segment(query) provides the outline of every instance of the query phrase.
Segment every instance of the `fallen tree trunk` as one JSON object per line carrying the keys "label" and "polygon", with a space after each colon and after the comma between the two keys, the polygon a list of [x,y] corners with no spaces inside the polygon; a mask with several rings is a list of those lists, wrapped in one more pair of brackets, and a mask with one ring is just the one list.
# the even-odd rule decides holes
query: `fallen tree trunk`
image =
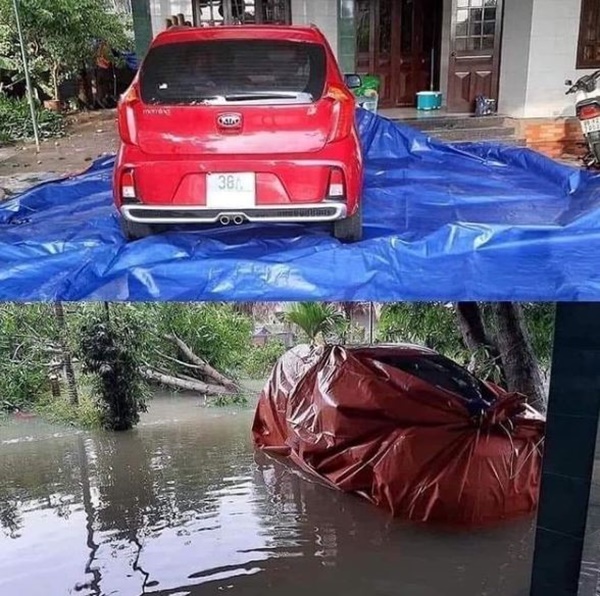
{"label": "fallen tree trunk", "polygon": [[158,383],[174,389],[190,391],[198,393],[202,395],[222,395],[231,393],[228,389],[220,385],[216,385],[208,384],[198,380],[191,380],[173,376],[146,367],[141,369],[141,375],[145,380]]}
{"label": "fallen tree trunk", "polygon": [[176,345],[184,357],[196,366],[197,370],[220,385],[234,391],[238,390],[238,385],[233,381],[215,369],[205,361],[194,353],[191,349],[185,342],[175,335],[165,335],[164,337]]}

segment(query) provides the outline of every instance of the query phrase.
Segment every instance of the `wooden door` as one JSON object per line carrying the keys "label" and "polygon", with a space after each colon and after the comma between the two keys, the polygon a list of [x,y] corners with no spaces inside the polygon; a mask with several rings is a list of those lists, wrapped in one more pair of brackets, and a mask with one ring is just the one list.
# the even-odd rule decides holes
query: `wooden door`
{"label": "wooden door", "polygon": [[474,111],[475,98],[479,95],[497,99],[500,62],[500,52],[502,17],[502,0],[452,0],[451,51],[449,65],[448,93],[447,102],[449,111],[465,113]]}
{"label": "wooden door", "polygon": [[380,93],[380,105],[384,106],[390,104],[394,101],[392,95],[394,85],[392,79],[394,74],[392,66],[392,35],[393,31],[392,24],[392,0],[357,0],[356,7],[357,20],[356,33],[356,69],[359,74],[374,74],[379,76],[381,82]]}
{"label": "wooden door", "polygon": [[435,0],[400,0],[395,3],[396,10],[395,21],[398,25],[397,32],[397,81],[394,107],[407,107],[416,105],[416,92],[430,90],[432,78],[432,57],[435,50],[439,47],[437,32],[437,8],[441,6],[441,1]]}
{"label": "wooden door", "polygon": [[439,28],[442,0],[357,0],[357,44],[356,67],[358,74],[377,74],[381,80],[380,99],[380,106],[384,108],[415,106],[416,92],[430,89],[433,50],[439,50],[440,42]]}

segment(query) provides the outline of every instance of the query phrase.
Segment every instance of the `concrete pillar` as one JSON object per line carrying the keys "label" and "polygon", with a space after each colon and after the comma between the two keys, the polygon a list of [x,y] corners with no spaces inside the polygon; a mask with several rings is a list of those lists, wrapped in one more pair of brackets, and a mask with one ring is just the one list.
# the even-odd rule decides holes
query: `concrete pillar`
{"label": "concrete pillar", "polygon": [[345,74],[350,74],[355,72],[356,53],[356,4],[355,0],[339,0],[338,15],[338,23],[337,54],[339,63],[342,70]]}
{"label": "concrete pillar", "polygon": [[336,57],[338,52],[338,0],[294,0],[291,2],[292,24],[297,25],[308,25],[313,24],[319,27],[328,40]]}
{"label": "concrete pillar", "polygon": [[528,84],[531,40],[533,9],[534,0],[504,0],[499,88],[498,111],[503,114],[519,118],[525,115]]}
{"label": "concrete pillar", "polygon": [[541,488],[530,593],[531,596],[595,596],[598,592],[598,567],[600,563],[600,443],[597,436],[600,411],[600,303],[564,303],[557,306],[555,335]]}
{"label": "concrete pillar", "polygon": [[131,0],[132,10],[132,15],[135,43],[135,47],[138,61],[142,60],[146,53],[152,40],[153,35],[152,30],[152,23],[150,9],[150,0]]}

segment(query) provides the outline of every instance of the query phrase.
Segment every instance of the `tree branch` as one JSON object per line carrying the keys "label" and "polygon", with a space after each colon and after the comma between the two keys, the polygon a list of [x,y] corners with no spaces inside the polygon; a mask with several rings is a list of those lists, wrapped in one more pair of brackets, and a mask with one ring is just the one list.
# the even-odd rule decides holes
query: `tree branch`
{"label": "tree branch", "polygon": [[197,380],[193,381],[165,374],[147,367],[140,368],[141,375],[145,380],[158,383],[174,389],[190,391],[198,393],[202,395],[221,395],[229,393],[228,390],[221,386],[207,384]]}
{"label": "tree branch", "polygon": [[231,390],[237,390],[238,386],[236,383],[215,369],[205,361],[196,355],[186,343],[174,334],[170,335],[166,335],[163,337],[177,346],[183,356],[197,367],[203,374],[217,383]]}

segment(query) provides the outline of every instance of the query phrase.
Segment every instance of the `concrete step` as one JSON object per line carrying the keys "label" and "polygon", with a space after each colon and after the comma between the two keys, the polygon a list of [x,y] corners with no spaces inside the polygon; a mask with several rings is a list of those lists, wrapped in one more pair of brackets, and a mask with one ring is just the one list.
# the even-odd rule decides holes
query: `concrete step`
{"label": "concrete step", "polygon": [[492,116],[480,117],[465,115],[467,116],[426,116],[417,118],[403,119],[396,119],[397,122],[408,125],[421,131],[466,129],[491,128],[497,128],[505,126],[507,122],[507,118],[500,116]]}
{"label": "concrete step", "polygon": [[[502,138],[498,139],[487,139],[474,142],[488,143],[498,145],[502,145],[516,147],[527,147],[526,139],[518,138]],[[456,142],[449,141],[448,143],[452,145],[459,146],[464,143],[468,143],[473,141],[454,141]]]}
{"label": "concrete step", "polygon": [[516,133],[515,128],[507,127],[490,127],[488,128],[460,129],[437,129],[423,132],[429,136],[443,140],[452,142],[461,141],[485,141],[491,139],[503,139],[514,138]]}

